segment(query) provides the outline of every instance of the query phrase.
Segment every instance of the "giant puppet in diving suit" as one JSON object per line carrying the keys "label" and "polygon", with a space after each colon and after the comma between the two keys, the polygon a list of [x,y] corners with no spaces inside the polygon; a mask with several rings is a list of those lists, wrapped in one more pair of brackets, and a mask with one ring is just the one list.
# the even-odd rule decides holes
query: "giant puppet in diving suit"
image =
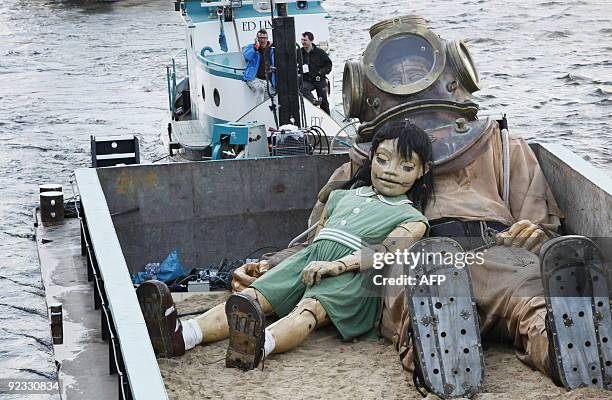
{"label": "giant puppet in diving suit", "polygon": [[[479,318],[475,322],[486,339],[512,341],[520,359],[570,389],[585,385],[612,389],[612,361],[610,305],[606,287],[595,288],[602,280],[601,261],[593,244],[586,238],[567,237],[555,238],[562,216],[533,152],[522,138],[508,134],[503,121],[477,117],[478,107],[470,95],[479,89],[478,76],[468,49],[462,41],[445,41],[428,29],[423,18],[409,16],[381,22],[370,28],[371,40],[360,60],[346,63],[343,81],[343,98],[346,115],[362,122],[351,152],[351,162],[340,167],[321,191],[309,222],[316,223],[331,191],[345,185],[368,156],[369,144],[378,126],[390,121],[408,119],[425,129],[432,139],[435,161],[435,200],[424,210],[430,224],[430,237],[453,237],[467,251],[487,247],[483,264],[470,266],[471,284]],[[415,366],[424,386],[444,397],[474,393],[482,382],[482,368],[447,365],[460,341],[448,342],[447,337],[456,338],[466,334],[466,330],[452,327],[448,333],[431,323],[436,317],[414,321],[409,312],[407,290],[404,286],[385,286],[383,294],[383,311],[379,331],[396,344],[403,365],[407,370]],[[235,274],[235,288],[239,289],[284,257],[282,253],[261,264],[243,266]],[[423,323],[437,339],[427,345],[424,337],[413,337]],[[396,265],[388,268],[387,275],[393,277],[405,272],[404,267]],[[584,293],[585,285],[599,291],[601,298],[593,300],[593,292]],[[429,298],[426,303],[444,310],[446,306]],[[542,279],[542,264],[549,268]],[[469,352],[466,346],[455,359]],[[460,315],[469,317],[469,306]],[[429,352],[439,367],[428,360]],[[473,345],[480,347],[480,337]]]}

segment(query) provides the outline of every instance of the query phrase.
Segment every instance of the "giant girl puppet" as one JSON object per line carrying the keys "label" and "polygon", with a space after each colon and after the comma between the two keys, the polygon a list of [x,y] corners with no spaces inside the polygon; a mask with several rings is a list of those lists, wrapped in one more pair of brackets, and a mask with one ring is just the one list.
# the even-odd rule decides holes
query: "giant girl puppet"
{"label": "giant girl puppet", "polygon": [[[374,135],[369,160],[347,189],[333,191],[321,215],[315,238],[311,245],[296,253],[263,275],[248,288],[192,320],[179,320],[168,287],[159,281],[146,281],[136,291],[155,352],[160,357],[180,356],[195,346],[230,338],[225,365],[245,369],[254,369],[264,357],[290,350],[302,343],[315,328],[331,322],[345,341],[366,333],[374,328],[380,315],[381,303],[380,297],[364,294],[371,276],[374,252],[390,252],[411,246],[427,232],[428,222],[419,209],[423,204],[428,204],[433,194],[431,163],[433,158],[431,141],[422,129],[406,120],[382,125]],[[266,314],[276,314],[280,319],[268,327],[264,326]]]}

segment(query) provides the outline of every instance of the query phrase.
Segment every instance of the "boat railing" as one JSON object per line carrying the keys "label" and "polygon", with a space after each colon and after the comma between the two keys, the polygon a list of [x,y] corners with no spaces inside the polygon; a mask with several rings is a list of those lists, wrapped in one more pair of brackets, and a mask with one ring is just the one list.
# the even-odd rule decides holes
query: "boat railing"
{"label": "boat railing", "polygon": [[185,57],[185,77],[189,77],[188,57],[186,48],[183,48],[176,53],[172,58],[170,63],[166,65],[166,71],[167,83],[169,106],[169,110],[173,113],[175,112],[177,93],[177,60],[180,58]]}
{"label": "boat railing", "polygon": [[247,69],[243,67],[233,66],[227,65],[213,61],[207,56],[207,52],[213,52],[212,48],[208,47],[204,47],[197,56],[200,61],[205,65],[220,68],[223,70],[230,71],[235,74],[241,74]]}

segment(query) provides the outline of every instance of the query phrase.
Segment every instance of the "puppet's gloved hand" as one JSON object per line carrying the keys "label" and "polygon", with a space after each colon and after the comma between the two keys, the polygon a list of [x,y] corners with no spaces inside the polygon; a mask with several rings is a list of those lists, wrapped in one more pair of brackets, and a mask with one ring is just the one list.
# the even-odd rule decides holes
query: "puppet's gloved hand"
{"label": "puppet's gloved hand", "polygon": [[232,275],[232,288],[234,292],[240,292],[250,286],[255,280],[266,272],[270,267],[270,263],[266,260],[261,260],[260,262],[254,263],[248,263],[243,265],[235,270]]}
{"label": "puppet's gloved hand", "polygon": [[496,239],[497,244],[501,245],[521,247],[532,252],[537,255],[539,252],[543,244],[548,238],[545,232],[537,225],[527,220],[521,220],[512,225],[508,231],[497,234]]}
{"label": "puppet's gloved hand", "polygon": [[303,279],[304,283],[308,286],[312,286],[319,283],[323,277],[328,276],[336,276],[346,271],[346,268],[343,263],[336,261],[331,262],[323,261],[313,261],[306,266],[303,271]]}

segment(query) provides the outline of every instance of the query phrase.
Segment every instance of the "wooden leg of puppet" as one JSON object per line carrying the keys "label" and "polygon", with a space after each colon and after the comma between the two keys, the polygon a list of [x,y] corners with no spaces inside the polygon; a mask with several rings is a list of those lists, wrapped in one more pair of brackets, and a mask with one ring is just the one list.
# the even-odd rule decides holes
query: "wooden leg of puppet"
{"label": "wooden leg of puppet", "polygon": [[291,313],[273,324],[268,328],[274,339],[275,344],[273,353],[281,353],[293,349],[303,342],[310,333],[318,326],[325,324],[328,320],[327,314],[320,302],[312,298],[306,298],[301,301]]}
{"label": "wooden leg of puppet", "polygon": [[[225,303],[221,303],[194,319],[197,323],[201,330],[203,338],[202,343],[208,343],[226,339],[229,335],[229,329],[225,309]],[[242,293],[250,296],[255,299],[260,305],[265,314],[272,312],[273,308],[272,306],[263,295],[252,288],[247,288]]]}

